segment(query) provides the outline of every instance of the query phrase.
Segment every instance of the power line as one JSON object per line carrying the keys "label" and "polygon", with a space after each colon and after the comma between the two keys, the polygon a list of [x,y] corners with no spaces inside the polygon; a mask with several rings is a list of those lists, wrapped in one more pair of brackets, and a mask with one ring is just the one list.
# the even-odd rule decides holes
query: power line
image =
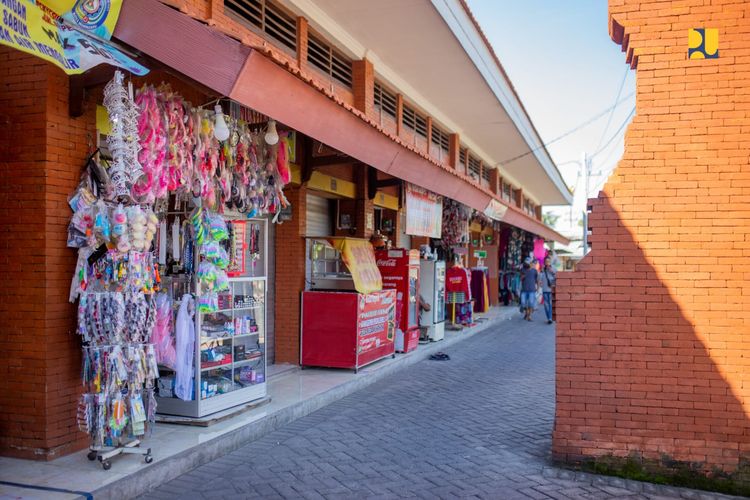
{"label": "power line", "polygon": [[[599,149],[602,143],[610,125],[613,117],[615,108],[613,107],[610,113],[608,118],[607,123],[603,130],[598,144],[595,149]],[[619,99],[622,91],[624,87],[625,82],[630,71],[630,67],[626,67],[622,80],[615,99],[616,103]]]}
{"label": "power line", "polygon": [[630,121],[634,114],[636,110],[635,105],[629,114],[617,130],[602,148],[599,149],[590,156],[592,158],[596,157],[600,153],[609,146]]}
{"label": "power line", "polygon": [[529,150],[524,153],[500,162],[501,165],[506,165],[512,162],[529,155],[554,143],[574,133],[596,121],[602,117],[611,110],[621,104],[634,95],[634,91],[627,96],[588,120],[582,123],[576,127],[544,144]]}

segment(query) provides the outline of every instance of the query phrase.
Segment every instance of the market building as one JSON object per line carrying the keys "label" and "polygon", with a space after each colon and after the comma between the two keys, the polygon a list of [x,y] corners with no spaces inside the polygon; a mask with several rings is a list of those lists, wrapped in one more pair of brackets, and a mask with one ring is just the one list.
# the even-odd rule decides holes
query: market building
{"label": "market building", "polygon": [[[81,362],[85,358],[84,382],[100,388],[100,359],[116,359],[133,337],[116,350],[107,318],[122,288],[155,312],[154,323],[170,346],[155,349],[161,378],[155,383],[148,344],[139,337],[145,372],[137,376],[144,400],[155,394],[160,412],[197,417],[265,395],[265,380],[282,366],[304,364],[304,293],[336,291],[354,278],[339,267],[347,248],[321,244],[346,238],[390,240],[389,247],[416,251],[403,253],[406,262],[427,246],[449,264],[456,260],[478,273],[480,311],[501,302],[500,290],[512,288],[517,267],[525,257],[543,251],[544,241],[568,241],[541,222],[541,206],[571,203],[571,196],[496,56],[463,1],[373,2],[362,0],[198,0],[188,1],[124,0],[110,43],[150,72],[117,80],[114,67],[105,64],[73,76],[35,56],[0,45],[0,166],[3,176],[2,269],[8,277],[1,296],[6,332],[0,343],[11,356],[1,372],[0,451],[7,456],[48,460],[91,445],[91,437],[78,429],[90,427],[97,402],[81,399]],[[81,175],[95,149],[113,158],[110,177],[136,175],[116,162],[135,138],[122,131],[124,115],[137,130],[140,164],[151,183],[125,186],[143,201],[118,206],[96,179],[99,166],[89,166],[82,190]],[[174,358],[174,335],[159,319],[182,325],[195,300],[195,328],[201,335],[214,334],[210,350],[192,334],[196,358],[188,381],[162,370],[162,361]],[[159,281],[170,301],[150,306]],[[144,259],[142,279],[136,280],[134,252]],[[417,324],[405,307],[403,331]],[[135,115],[128,115],[128,101],[139,107]],[[81,335],[92,340],[81,353]],[[402,351],[417,347],[404,338]],[[94,294],[101,282],[112,289]]]}
{"label": "market building", "polygon": [[562,273],[558,279],[557,392],[553,453],[560,460],[572,462],[604,462],[615,471],[630,459],[663,477],[665,472],[693,472],[747,484],[747,463],[750,445],[747,335],[750,331],[750,296],[747,289],[750,222],[749,191],[750,71],[747,64],[750,53],[750,5],[745,0],[706,3],[698,0],[668,3],[644,0],[610,0],[609,5],[609,31],[637,75],[636,114],[626,133],[624,156],[597,198],[590,200],[590,252],[572,273]]}

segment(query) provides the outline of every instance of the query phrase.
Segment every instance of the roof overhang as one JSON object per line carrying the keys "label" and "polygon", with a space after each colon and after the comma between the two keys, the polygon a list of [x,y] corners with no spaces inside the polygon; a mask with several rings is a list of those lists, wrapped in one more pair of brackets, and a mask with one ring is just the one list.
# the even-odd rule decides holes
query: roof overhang
{"label": "roof overhang", "polygon": [[[361,113],[348,109],[298,74],[282,67],[262,53],[249,47],[154,0],[129,0],[124,3],[114,35],[118,39],[203,85],[242,104],[273,118],[364,163],[393,176],[421,186],[483,212],[494,198],[490,192],[470,183],[451,169],[442,166],[398,142],[371,123]],[[507,213],[515,213],[520,227],[540,235],[549,227],[510,206]]]}
{"label": "roof overhang", "polygon": [[[522,188],[536,203],[546,205],[572,204],[572,195],[542,142],[519,98],[491,48],[462,0],[425,0],[405,2],[401,0],[285,0],[286,4],[309,19],[311,26],[339,44],[354,58],[368,58],[373,62],[379,78],[399,89],[407,98],[447,127],[459,133],[464,143],[501,171],[501,175]],[[506,164],[502,162],[530,151],[534,152]]]}

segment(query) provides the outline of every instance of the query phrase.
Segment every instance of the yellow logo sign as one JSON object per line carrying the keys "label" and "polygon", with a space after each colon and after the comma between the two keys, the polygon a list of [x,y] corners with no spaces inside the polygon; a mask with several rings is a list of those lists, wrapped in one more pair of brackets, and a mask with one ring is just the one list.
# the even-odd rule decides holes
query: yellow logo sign
{"label": "yellow logo sign", "polygon": [[718,29],[712,28],[696,28],[689,29],[688,40],[689,45],[688,54],[688,59],[711,59],[719,57],[718,42]]}

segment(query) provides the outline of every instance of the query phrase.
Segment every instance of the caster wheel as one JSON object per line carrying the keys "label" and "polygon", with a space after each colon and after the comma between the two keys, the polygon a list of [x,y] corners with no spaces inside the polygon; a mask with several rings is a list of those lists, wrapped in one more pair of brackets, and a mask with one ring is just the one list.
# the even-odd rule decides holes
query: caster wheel
{"label": "caster wheel", "polygon": [[87,455],[87,457],[89,461],[93,461],[96,460],[97,456],[97,452],[93,451],[90,451]]}
{"label": "caster wheel", "polygon": [[103,461],[102,464],[103,469],[106,470],[110,470],[111,468],[111,463],[108,461]]}
{"label": "caster wheel", "polygon": [[151,455],[145,455],[144,460],[146,464],[149,464],[153,462],[153,456]]}

